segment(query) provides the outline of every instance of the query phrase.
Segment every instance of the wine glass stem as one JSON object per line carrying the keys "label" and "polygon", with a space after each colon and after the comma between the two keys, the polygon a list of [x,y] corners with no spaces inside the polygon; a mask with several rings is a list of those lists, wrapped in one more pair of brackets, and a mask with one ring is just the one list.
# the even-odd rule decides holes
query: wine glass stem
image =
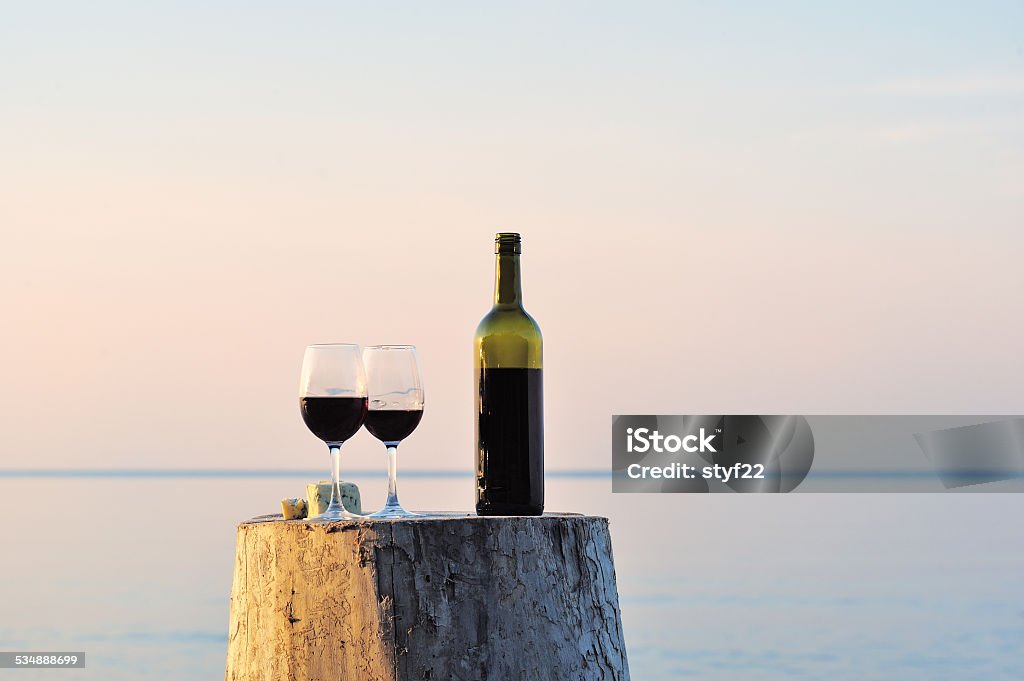
{"label": "wine glass stem", "polygon": [[342,507],[342,497],[340,485],[341,481],[340,472],[340,444],[329,445],[331,460],[332,480],[331,491],[331,499],[328,508],[333,510],[337,507]]}
{"label": "wine glass stem", "polygon": [[390,443],[386,445],[388,460],[388,497],[386,507],[401,507],[398,501],[397,488],[397,443]]}

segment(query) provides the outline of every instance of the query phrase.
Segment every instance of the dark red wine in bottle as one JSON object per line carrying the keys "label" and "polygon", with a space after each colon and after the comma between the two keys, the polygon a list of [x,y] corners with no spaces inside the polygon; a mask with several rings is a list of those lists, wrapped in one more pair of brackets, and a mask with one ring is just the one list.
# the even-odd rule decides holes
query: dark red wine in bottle
{"label": "dark red wine in bottle", "polygon": [[476,333],[474,354],[477,386],[476,403],[476,510],[479,515],[542,515],[544,507],[544,456],[542,366],[542,337],[539,327],[523,307],[520,264],[521,242],[519,234],[503,233],[496,236],[496,277],[494,306],[479,324]]}
{"label": "dark red wine in bottle", "polygon": [[362,425],[368,409],[367,397],[356,397],[308,396],[300,398],[300,408],[304,421],[311,432],[326,443],[338,443],[346,441],[354,435]]}

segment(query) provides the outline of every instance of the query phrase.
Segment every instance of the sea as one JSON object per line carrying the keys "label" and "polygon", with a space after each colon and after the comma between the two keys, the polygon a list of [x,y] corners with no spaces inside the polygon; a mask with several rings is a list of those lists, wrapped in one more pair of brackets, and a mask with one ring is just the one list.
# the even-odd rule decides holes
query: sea
{"label": "sea", "polygon": [[[685,679],[740,681],[808,679],[835,681],[1021,680],[1024,675],[1024,498],[1017,494],[612,494],[610,477],[602,471],[553,471],[547,476],[547,510],[595,514],[609,517],[631,679],[654,681]],[[303,496],[306,483],[324,476],[318,471],[229,471],[0,471],[0,651],[85,651],[85,669],[43,670],[0,669],[0,679],[66,679],[106,681],[223,679],[236,526],[243,519],[278,511],[282,496]],[[469,511],[473,504],[472,472],[400,471],[400,499],[411,510]],[[360,485],[365,511],[383,504],[386,482],[380,472],[351,471],[344,477]]]}

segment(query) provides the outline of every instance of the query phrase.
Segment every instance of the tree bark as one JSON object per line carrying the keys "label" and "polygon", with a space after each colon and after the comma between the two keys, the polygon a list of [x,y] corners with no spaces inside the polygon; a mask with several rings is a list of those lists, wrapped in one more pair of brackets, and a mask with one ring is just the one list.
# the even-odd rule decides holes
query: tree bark
{"label": "tree bark", "polygon": [[540,517],[453,517],[404,520],[282,521],[279,516],[253,519],[238,526],[226,676],[227,681],[426,681],[430,680],[629,681],[607,519],[599,517],[553,514]]}

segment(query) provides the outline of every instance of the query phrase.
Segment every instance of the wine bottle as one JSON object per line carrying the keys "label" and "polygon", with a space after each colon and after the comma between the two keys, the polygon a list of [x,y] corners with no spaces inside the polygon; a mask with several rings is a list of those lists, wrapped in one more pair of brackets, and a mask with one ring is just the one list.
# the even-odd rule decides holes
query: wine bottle
{"label": "wine bottle", "polygon": [[544,506],[543,469],[542,337],[538,325],[523,307],[520,261],[521,239],[518,233],[498,233],[495,240],[496,266],[494,305],[477,327],[474,344],[474,361],[477,384],[476,403],[476,510],[479,515],[542,515]]}

